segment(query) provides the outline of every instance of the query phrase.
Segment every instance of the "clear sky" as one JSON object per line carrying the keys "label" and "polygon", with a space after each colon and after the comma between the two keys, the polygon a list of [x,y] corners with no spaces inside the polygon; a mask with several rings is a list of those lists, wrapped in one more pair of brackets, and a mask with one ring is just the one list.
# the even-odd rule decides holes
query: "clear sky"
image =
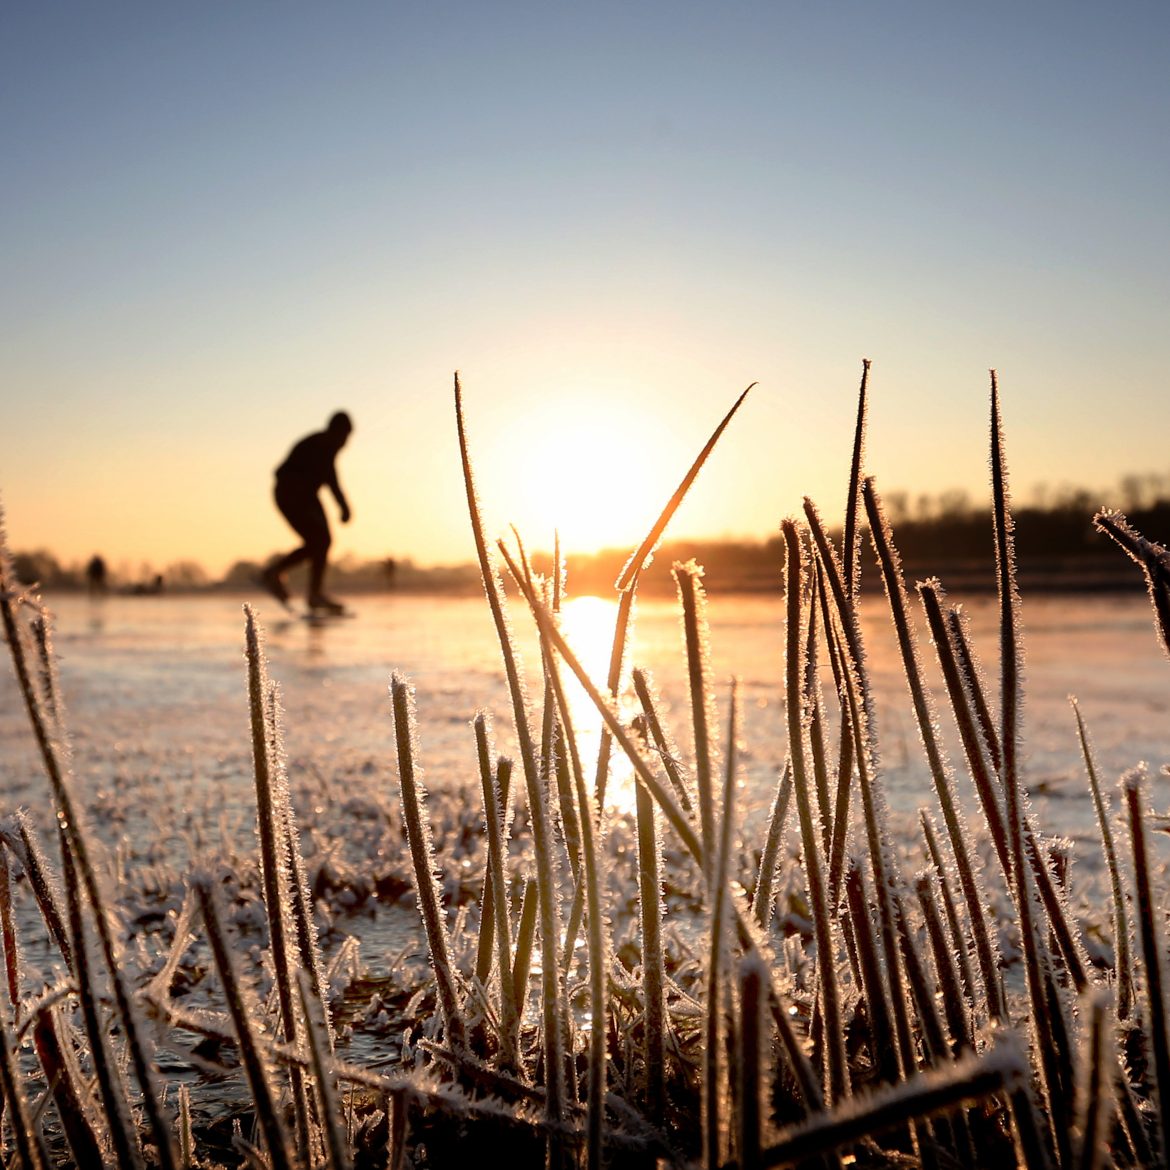
{"label": "clear sky", "polygon": [[636,542],[723,412],[750,381],[759,382],[671,531],[679,535],[767,535],[811,493],[832,516],[842,504],[861,357],[873,359],[870,469],[885,490],[986,492],[987,367],[1000,370],[1014,485],[1111,484],[1128,471],[1170,471],[1170,10],[1163,3],[607,3],[110,3],[7,4],[0,19],[0,498],[16,548],[50,547],[67,561],[102,551],[113,563],[199,558],[214,572],[292,544],[271,502],[271,472],[293,442],[345,407],[357,428],[338,465],[355,517],[336,531],[336,551],[447,564],[472,557],[458,468],[451,386],[460,369],[485,510],[497,532],[516,522],[531,546],[547,546],[558,521],[568,546]]}

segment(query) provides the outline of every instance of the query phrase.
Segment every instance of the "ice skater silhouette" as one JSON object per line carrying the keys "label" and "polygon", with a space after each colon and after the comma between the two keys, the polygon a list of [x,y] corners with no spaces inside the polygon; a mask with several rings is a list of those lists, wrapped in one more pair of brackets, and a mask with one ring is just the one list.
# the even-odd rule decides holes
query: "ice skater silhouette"
{"label": "ice skater silhouette", "polygon": [[326,513],[317,494],[322,487],[328,487],[336,500],[342,522],[347,524],[352,514],[337,477],[334,460],[354,429],[347,413],[338,411],[330,418],[326,431],[312,433],[296,443],[275,474],[275,501],[283,516],[304,543],[265,569],[260,582],[283,604],[288,604],[289,594],[283,578],[286,571],[306,560],[310,562],[307,602],[310,611],[343,613],[343,606],[323,593],[328,553],[332,539]]}

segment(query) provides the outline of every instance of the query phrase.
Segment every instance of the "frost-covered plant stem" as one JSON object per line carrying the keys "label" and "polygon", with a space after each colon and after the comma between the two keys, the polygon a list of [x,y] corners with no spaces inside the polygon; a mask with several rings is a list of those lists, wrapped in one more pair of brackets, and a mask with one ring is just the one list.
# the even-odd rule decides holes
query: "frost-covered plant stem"
{"label": "frost-covered plant stem", "polygon": [[1084,760],[1089,780],[1110,883],[1113,906],[1117,983],[1117,1018],[1122,1021],[1127,1020],[1132,1012],[1135,999],[1133,964],[1129,933],[1130,929],[1116,847],[1110,820],[1110,815],[1103,796],[1086,727],[1078,704],[1074,697],[1071,702],[1076,720]]}
{"label": "frost-covered plant stem", "polygon": [[694,561],[686,563],[675,563],[672,572],[676,580],[682,611],[687,661],[688,680],[695,759],[695,778],[704,856],[708,859],[707,875],[709,892],[712,880],[710,865],[715,849],[715,828],[713,778],[713,747],[710,730],[712,715],[712,690],[710,677],[709,638],[705,612],[705,594],[701,584],[702,570]]}
{"label": "frost-covered plant stem", "polygon": [[246,1001],[222,925],[213,885],[207,877],[200,877],[195,883],[209,942],[238,1040],[241,1060],[247,1077],[258,1123],[263,1134],[272,1170],[291,1170],[294,1165],[262,1056],[254,1034]]}
{"label": "frost-covered plant stem", "polygon": [[713,865],[709,875],[711,886],[709,895],[711,920],[706,979],[705,1039],[703,1057],[703,1100],[704,1167],[708,1170],[717,1170],[724,1163],[727,1140],[725,1109],[726,1089],[724,1012],[726,1007],[727,944],[725,934],[727,926],[729,861],[734,824],[734,804],[738,725],[738,683],[733,678],[732,683],[725,774],[721,802],[722,814]]}
{"label": "frost-covered plant stem", "polygon": [[[291,1047],[296,1047],[299,1033],[294,994],[290,934],[292,930],[288,906],[289,882],[282,799],[276,788],[284,778],[275,755],[270,714],[269,682],[259,627],[253,607],[245,605],[245,645],[257,812],[257,828],[260,846],[262,878],[275,982],[280,1008],[283,1039]],[[298,1146],[309,1151],[312,1133],[303,1070],[295,1063],[289,1070],[297,1127]]]}
{"label": "frost-covered plant stem", "polygon": [[808,886],[817,950],[817,966],[821,993],[820,1004],[824,1016],[826,1080],[829,1101],[835,1103],[849,1095],[850,1090],[836,973],[836,954],[832,931],[833,916],[830,911],[823,876],[820,840],[814,823],[812,794],[806,768],[805,713],[802,707],[804,660],[802,599],[805,575],[805,552],[799,531],[794,521],[787,519],[780,525],[785,544],[787,631],[786,672],[788,756],[792,768],[794,792],[801,833],[803,862]]}
{"label": "frost-covered plant stem", "polygon": [[403,677],[396,673],[392,676],[391,691],[404,821],[415,879],[416,893],[436,979],[437,991],[449,1043],[457,1054],[465,1047],[465,1028],[459,1001],[456,976],[451,962],[449,945],[435,875],[436,867],[429,827],[423,812],[421,783],[416,775],[415,720],[411,689]]}
{"label": "frost-covered plant stem", "polygon": [[1026,854],[1024,812],[1018,761],[1019,722],[1022,699],[1021,691],[1020,646],[1015,552],[996,376],[991,372],[991,458],[994,527],[1000,612],[1002,785],[1004,789],[1006,818],[1012,847],[1012,876],[1024,958],[1031,1015],[1039,1056],[1049,1120],[1049,1134],[1061,1164],[1067,1164],[1071,1154],[1069,1134],[1072,1122],[1067,1109],[1071,1094],[1071,1059],[1065,1022],[1052,981],[1046,953],[1041,949]]}
{"label": "frost-covered plant stem", "polygon": [[548,677],[554,693],[567,746],[579,812],[579,827],[581,838],[581,866],[585,888],[588,930],[590,1008],[591,1015],[588,1083],[586,1157],[588,1170],[600,1170],[602,1164],[606,1058],[606,1029],[608,1014],[606,987],[609,958],[601,896],[602,875],[597,840],[599,829],[598,809],[586,788],[569,706],[552,646],[546,642],[545,649]]}
{"label": "frost-covered plant stem", "polygon": [[[454,380],[455,410],[466,498],[482,581],[497,633],[513,708],[514,723],[525,778],[537,871],[542,949],[542,1002],[546,1057],[546,1118],[556,1126],[564,1119],[565,1106],[563,1038],[567,1030],[557,950],[560,938],[560,918],[553,851],[551,818],[546,792],[541,783],[521,674],[504,607],[501,586],[486,540],[475,486],[465,422],[460,381],[457,373]],[[552,1161],[560,1162],[559,1153]]]}
{"label": "frost-covered plant stem", "polygon": [[1145,770],[1140,767],[1127,772],[1120,782],[1130,831],[1133,857],[1136,910],[1145,976],[1148,1022],[1144,1030],[1149,1043],[1151,1060],[1151,1098],[1158,1148],[1164,1160],[1170,1153],[1167,1143],[1170,1126],[1170,1038],[1167,1034],[1167,1013],[1163,982],[1163,960],[1159,938],[1159,926],[1165,919],[1155,905],[1141,799],[1141,787]]}
{"label": "frost-covered plant stem", "polygon": [[876,550],[919,731],[956,864],[960,888],[965,902],[975,944],[975,950],[989,1012],[995,1020],[1003,1017],[1005,1007],[997,960],[985,916],[984,906],[986,901],[972,862],[963,825],[954,799],[952,781],[935,732],[936,720],[932,703],[923,683],[916,645],[907,612],[905,590],[898,557],[876,487],[871,477],[863,484],[863,495],[872,540]]}
{"label": "frost-covered plant stem", "polygon": [[518,1066],[519,1018],[513,982],[509,976],[512,968],[511,949],[511,931],[505,868],[505,818],[502,807],[506,797],[499,789],[491,765],[486,719],[482,711],[474,720],[474,726],[484,802],[488,853],[488,871],[486,876],[481,915],[481,930],[494,928],[500,987],[500,1064],[504,1069],[513,1070]]}

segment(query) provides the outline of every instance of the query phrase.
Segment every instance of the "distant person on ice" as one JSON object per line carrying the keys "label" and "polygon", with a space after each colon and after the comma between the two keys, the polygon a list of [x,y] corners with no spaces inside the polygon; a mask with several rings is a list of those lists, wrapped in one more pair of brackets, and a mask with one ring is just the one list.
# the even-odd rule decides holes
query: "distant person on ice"
{"label": "distant person on ice", "polygon": [[343,613],[343,606],[322,592],[331,537],[328,521],[317,492],[327,486],[336,500],[343,524],[350,520],[350,509],[337,477],[334,460],[354,429],[347,413],[338,411],[330,419],[326,430],[311,434],[296,443],[285,460],[276,470],[275,501],[283,516],[304,543],[268,567],[261,575],[261,583],[281,602],[287,604],[289,593],[283,578],[286,571],[306,560],[310,562],[307,603],[311,611]]}

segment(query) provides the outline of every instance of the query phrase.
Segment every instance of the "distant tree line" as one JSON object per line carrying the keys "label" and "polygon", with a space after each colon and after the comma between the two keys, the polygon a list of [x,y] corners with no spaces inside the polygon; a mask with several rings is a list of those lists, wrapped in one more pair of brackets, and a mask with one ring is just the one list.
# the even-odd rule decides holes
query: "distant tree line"
{"label": "distant tree line", "polygon": [[[1016,540],[1022,580],[1031,587],[1053,589],[1141,588],[1141,578],[1112,544],[1093,530],[1092,517],[1101,506],[1119,507],[1137,528],[1155,541],[1170,543],[1170,475],[1141,474],[1124,477],[1113,491],[1096,495],[1085,488],[1033,488],[1030,503],[1015,508]],[[882,495],[908,582],[937,574],[954,587],[989,588],[994,584],[994,549],[990,510],[959,491],[913,496],[900,490]],[[670,569],[674,561],[694,559],[703,565],[709,592],[772,590],[777,587],[783,567],[783,542],[778,534],[766,540],[683,540],[662,545],[639,587],[647,593],[674,593]],[[330,567],[330,586],[344,593],[370,592],[383,590],[473,592],[479,589],[479,572],[472,563],[443,567],[419,567],[410,559],[363,560],[345,556]],[[166,592],[253,590],[263,565],[257,561],[239,560],[217,581],[193,560],[179,560],[158,571],[149,564],[114,566],[109,577],[112,591],[133,592],[160,576]],[[86,588],[84,564],[62,565],[50,551],[41,549],[14,554],[17,579],[53,590],[78,590]],[[632,550],[608,549],[595,554],[568,556],[569,589],[575,594],[610,592]],[[868,544],[863,552],[863,587],[877,585]],[[550,557],[538,554],[532,558],[538,571],[550,571]],[[289,584],[295,594],[300,585],[294,575]]]}

